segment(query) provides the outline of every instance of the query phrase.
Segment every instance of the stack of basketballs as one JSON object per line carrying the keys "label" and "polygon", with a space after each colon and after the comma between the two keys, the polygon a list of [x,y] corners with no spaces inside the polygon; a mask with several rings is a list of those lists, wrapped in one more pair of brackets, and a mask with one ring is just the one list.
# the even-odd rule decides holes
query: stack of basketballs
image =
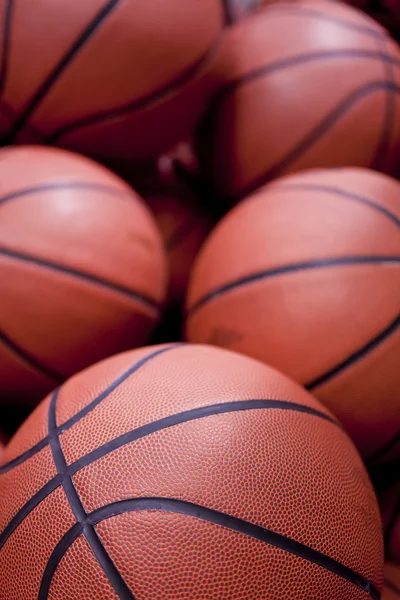
{"label": "stack of basketballs", "polygon": [[0,121],[0,488],[0,600],[394,600],[400,597],[400,182],[400,46],[400,10],[398,1],[258,0],[42,0],[38,2],[1,0]]}

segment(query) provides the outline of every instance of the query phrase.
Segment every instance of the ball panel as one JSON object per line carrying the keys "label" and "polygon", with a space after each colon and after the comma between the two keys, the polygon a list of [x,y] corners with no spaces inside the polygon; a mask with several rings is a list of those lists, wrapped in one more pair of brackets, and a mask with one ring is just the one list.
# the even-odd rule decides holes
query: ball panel
{"label": "ball panel", "polygon": [[[133,374],[132,379],[128,379],[114,390],[98,405],[81,420],[60,435],[60,439],[68,463],[74,462],[98,447],[121,435],[134,429],[178,413],[197,408],[238,400],[264,399],[267,379],[269,399],[285,399],[296,398],[296,401],[317,410],[321,410],[320,404],[296,384],[288,380],[283,381],[280,373],[270,368],[266,374],[264,365],[251,359],[244,360],[242,356],[208,346],[197,346],[195,353],[191,347],[182,345],[154,357]],[[131,387],[134,383],[136,389],[142,390],[141,397],[147,395],[153,399],[151,403],[138,403],[134,411],[131,410],[132,396]],[[203,365],[208,365],[207,376],[198,367],[200,360]],[[99,363],[95,368],[99,376],[103,370],[103,364]],[[107,428],[97,426],[104,421],[108,423]],[[182,389],[177,391],[177,382],[182,383]],[[89,427],[91,432],[90,438],[86,434]],[[131,357],[135,363],[135,355],[131,353]],[[244,388],[243,379],[248,383]],[[64,401],[60,395],[60,404]],[[79,385],[79,378],[74,381]]]}
{"label": "ball panel", "polygon": [[399,600],[400,596],[400,567],[390,563],[385,563],[385,583],[383,591],[382,600]]}
{"label": "ball panel", "polygon": [[[72,275],[32,264],[5,259],[0,256],[0,264],[1,270],[8,283],[4,293],[2,305],[2,317],[6,325],[6,333],[29,354],[58,375],[61,381],[74,373],[107,356],[122,350],[127,350],[135,344],[140,345],[145,342],[159,316],[157,310],[134,297]],[[25,302],[27,293],[30,298],[30,303]],[[42,290],[41,295],[37,294],[38,289]]]}
{"label": "ball panel", "polygon": [[86,539],[82,536],[77,539],[68,549],[59,564],[52,578],[47,600],[92,600],[96,598],[103,600],[118,600],[119,596],[115,592],[105,574],[98,563]]}
{"label": "ball panel", "polygon": [[[8,577],[2,578],[0,590],[3,598],[9,600],[29,600],[38,596],[42,575],[53,550],[54,539],[58,541],[75,522],[74,518],[62,488],[60,487],[47,497],[26,517],[0,550],[0,559],[3,571]],[[32,537],[36,542],[32,552]],[[14,560],[17,554],[18,561]]]}
{"label": "ball panel", "polygon": [[[197,600],[200,596],[212,600],[230,600],[234,595],[244,600],[265,597],[274,600],[292,596],[304,600],[311,598],[323,600],[333,594],[337,599],[368,600],[369,596],[355,586],[325,570],[279,549],[270,547],[263,542],[191,517],[160,512],[143,511],[139,513],[124,514],[110,518],[96,525],[98,532],[116,564],[138,600],[155,600],[161,597],[172,600]],[[122,549],[127,547],[133,535],[136,541],[135,552],[127,555]]]}
{"label": "ball panel", "polygon": [[[285,372],[305,385],[327,373],[379,335],[398,314],[400,281],[400,268],[383,264],[367,265],[360,264],[317,268],[268,277],[237,287],[211,299],[189,315],[186,326],[188,339],[229,347],[235,351],[250,355]],[[305,353],[305,338],[310,340]],[[364,298],[361,306],[359,298]]]}
{"label": "ball panel", "polygon": [[[377,584],[373,557],[381,551],[381,535],[374,493],[355,450],[350,446],[343,447],[345,437],[340,428],[315,416],[273,408],[261,410],[248,410],[210,416],[165,429],[134,441],[97,460],[74,474],[73,481],[88,513],[117,501],[140,497],[173,498],[201,505],[264,527],[309,546],[350,567]],[[329,492],[319,484],[321,465],[330,478]],[[300,492],[295,493],[300,472],[304,475]],[[226,458],[222,468],[220,464],[221,452]],[[245,431],[252,431],[251,439],[246,438]],[[101,477],[102,489],[95,484]],[[356,550],[363,547],[362,557]]]}
{"label": "ball panel", "polygon": [[[46,447],[32,457],[21,464],[16,466],[10,470],[0,474],[1,487],[0,488],[0,536],[11,519],[22,509],[24,509],[26,503],[46,485],[57,473],[53,461],[50,449]],[[6,464],[13,452],[13,441],[12,439],[1,457],[1,463]]]}

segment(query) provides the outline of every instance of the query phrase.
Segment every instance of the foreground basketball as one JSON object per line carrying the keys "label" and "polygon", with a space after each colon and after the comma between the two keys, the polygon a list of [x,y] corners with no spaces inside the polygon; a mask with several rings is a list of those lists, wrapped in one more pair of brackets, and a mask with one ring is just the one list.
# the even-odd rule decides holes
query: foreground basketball
{"label": "foreground basketball", "polygon": [[232,202],[246,195],[277,176],[311,167],[331,167],[349,165],[365,166],[388,172],[393,169],[400,140],[400,54],[397,46],[382,27],[362,12],[340,3],[305,0],[299,3],[279,2],[256,13],[235,27],[229,35],[225,49],[220,58],[220,68],[229,82],[218,94],[210,109],[199,134],[203,163],[217,191]]}
{"label": "foreground basketball", "polygon": [[385,563],[385,580],[383,592],[382,596],[382,600],[400,600],[400,567],[390,563]]}
{"label": "foreground basketball", "polygon": [[400,203],[400,184],[388,177],[368,170],[347,168],[311,171],[285,178],[262,189],[231,211],[212,233],[196,261],[189,288],[187,330],[188,340],[225,346],[260,359],[290,375],[315,393],[339,418],[364,456],[375,461],[399,456],[400,404]]}
{"label": "foreground basketball", "polygon": [[146,348],[112,357],[73,377],[35,410],[8,445],[0,467],[0,600],[73,599],[200,600],[242,600],[294,598],[301,600],[361,600],[378,599],[382,583],[382,541],[378,507],[367,473],[354,447],[333,416],[297,384],[259,362],[225,350],[205,346],[171,345]]}
{"label": "foreground basketball", "polygon": [[12,397],[21,401],[38,400],[72,374],[104,357],[145,343],[159,318],[166,286],[165,257],[161,237],[151,215],[141,199],[122,180],[96,163],[65,151],[34,147],[26,147],[0,151],[0,270],[1,290],[0,313],[0,399]]}
{"label": "foreground basketball", "polygon": [[211,60],[220,41],[224,25],[223,3],[219,0],[148,0],[139,3],[133,0],[86,0],[82,2],[43,0],[38,5],[30,2],[21,4],[2,0],[2,31],[3,67],[1,73],[2,104],[0,110],[0,134],[7,142],[52,143],[97,156],[141,158],[158,153],[188,133],[202,112],[216,84],[209,70]]}

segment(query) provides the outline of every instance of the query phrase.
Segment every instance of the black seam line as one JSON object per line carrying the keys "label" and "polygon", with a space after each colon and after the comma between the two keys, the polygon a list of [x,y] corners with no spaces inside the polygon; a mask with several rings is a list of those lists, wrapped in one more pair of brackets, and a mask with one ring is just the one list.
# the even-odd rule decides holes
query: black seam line
{"label": "black seam line", "polygon": [[62,182],[46,184],[38,186],[19,190],[0,197],[0,206],[11,201],[20,199],[30,195],[40,194],[57,190],[61,191],[68,190],[96,191],[107,194],[128,199],[134,199],[134,197],[130,198],[128,192],[124,192],[115,187],[83,181],[78,181],[74,182]]}
{"label": "black seam line", "polygon": [[400,68],[400,60],[377,50],[355,50],[339,49],[337,50],[321,50],[305,53],[301,55],[292,56],[269,63],[247,73],[236,80],[231,81],[218,92],[212,103],[211,113],[215,106],[223,102],[226,96],[228,96],[237,89],[261,77],[278,72],[285,69],[305,65],[309,63],[332,59],[368,59],[382,61],[380,62],[393,64]]}
{"label": "black seam line", "polygon": [[[371,36],[375,38],[382,37],[386,34],[377,28],[375,28],[368,26],[364,26],[353,23],[343,18],[325,14],[313,9],[311,9],[299,6],[292,6],[276,4],[267,8],[270,15],[274,13],[294,16],[307,17],[312,17],[326,22],[344,26],[346,28]],[[333,4],[336,0],[332,0]]]}
{"label": "black seam line", "polygon": [[384,586],[392,591],[396,593],[400,596],[400,587],[386,577],[385,576],[384,582]]}
{"label": "black seam line", "polygon": [[400,432],[397,432],[393,438],[369,457],[366,460],[367,463],[370,464],[382,458],[386,454],[390,452],[400,441]]}
{"label": "black seam line", "polygon": [[260,541],[306,560],[331,572],[366,592],[373,600],[379,600],[380,594],[373,584],[361,575],[332,558],[306,545],[296,541],[284,535],[234,516],[187,501],[160,497],[152,497],[148,498],[135,498],[121,501],[99,508],[88,515],[88,521],[93,525],[112,517],[129,512],[140,511],[148,511],[165,512],[193,517],[244,535]]}
{"label": "black seam line", "polygon": [[124,296],[140,304],[158,315],[161,309],[160,304],[153,299],[139,292],[135,292],[111,282],[81,271],[31,255],[11,250],[0,246],[0,255],[14,260],[18,260],[52,270],[62,274],[79,278],[87,283],[99,286],[107,290]]}
{"label": "black seam line", "polygon": [[0,551],[9,538],[21,523],[30,513],[35,508],[51,493],[62,484],[63,476],[57,475],[45,485],[34,495],[28,501],[13,517],[0,535]]}
{"label": "black seam line", "polygon": [[[58,395],[60,390],[58,388],[52,395],[49,407],[48,416],[48,426],[50,446],[57,471],[63,478],[62,485],[69,504],[78,523],[83,524],[83,532],[86,539],[90,546],[92,551],[103,571],[119,598],[126,600],[134,600],[134,598],[101,541],[93,525],[87,522],[87,515],[82,502],[71,478],[66,472],[67,463],[63,452],[57,431],[56,414],[56,407]],[[46,589],[40,599],[43,600],[47,597]]]}
{"label": "black seam line", "polygon": [[221,29],[217,37],[202,57],[188,68],[184,73],[180,75],[171,83],[167,86],[155,91],[150,94],[123,106],[112,109],[105,110],[77,120],[65,125],[47,137],[47,143],[52,144],[59,143],[61,138],[75,131],[100,122],[118,118],[132,112],[144,109],[151,105],[159,102],[168,96],[176,92],[179,88],[187,83],[200,72],[203,67],[213,58],[217,51],[223,38],[223,30]]}
{"label": "black seam line", "polygon": [[250,284],[266,279],[287,274],[316,269],[330,268],[340,266],[369,265],[400,265],[400,256],[396,257],[388,256],[357,256],[351,257],[329,258],[292,264],[261,271],[242,277],[216,288],[196,301],[189,309],[186,317],[190,317],[198,310],[210,301],[214,300],[222,295],[235,289]]}
{"label": "black seam line", "polygon": [[8,73],[9,60],[9,56],[11,37],[12,15],[13,17],[14,1],[12,0],[6,0],[3,11],[4,19],[3,39],[2,44],[2,55],[0,69],[0,95],[4,90]]}
{"label": "black seam line", "polygon": [[[386,95],[386,101],[385,112],[381,130],[374,156],[369,167],[376,170],[384,170],[390,147],[393,126],[395,114],[396,101],[396,97],[392,89],[388,89]],[[383,75],[385,79],[395,85],[396,83],[393,63],[382,61]],[[383,36],[376,39],[378,49],[385,53],[387,49],[386,41]]]}
{"label": "black seam line", "polygon": [[82,48],[86,44],[102,23],[114,9],[118,4],[120,0],[109,0],[79,35],[71,46],[53,70],[46,78],[38,88],[31,99],[14,124],[11,130],[6,137],[5,144],[11,144],[16,136],[24,126],[25,122],[37,108],[50,90],[53,85],[62,74]]}
{"label": "black seam line", "polygon": [[269,189],[272,191],[311,191],[324,192],[338,196],[344,199],[353,200],[361,203],[381,213],[387,217],[400,228],[400,218],[386,208],[376,203],[372,200],[363,196],[353,193],[338,187],[332,186],[309,183],[300,184],[296,183],[281,184],[277,183],[278,184],[272,184]]}
{"label": "black seam line", "polygon": [[389,338],[397,330],[400,325],[400,317],[398,314],[395,319],[383,330],[371,340],[329,371],[311,381],[305,385],[306,389],[312,390],[324,384],[358,361],[376,348]]}
{"label": "black seam line", "polygon": [[323,419],[336,426],[341,427],[338,422],[322,412],[306,406],[283,400],[257,399],[251,400],[239,400],[230,402],[215,404],[193,409],[165,417],[134,429],[116,438],[97,448],[68,466],[67,473],[71,476],[83,468],[127,444],[167,428],[216,415],[228,414],[240,411],[265,410],[269,409],[290,411],[307,414],[313,416]]}
{"label": "black seam line", "polygon": [[[162,348],[152,352],[136,362],[119,377],[115,380],[93,400],[76,414],[64,423],[57,427],[57,434],[62,433],[70,428],[93,410],[117,388],[143,366],[159,355],[174,349],[180,348],[186,346],[183,344],[174,344]],[[4,474],[32,457],[49,444],[49,437],[47,436],[34,446],[14,459],[3,465],[0,465],[0,475]]]}
{"label": "black seam line", "polygon": [[61,374],[47,366],[40,361],[33,355],[27,351],[8,336],[5,332],[0,329],[0,342],[12,354],[16,356],[28,366],[33,369],[41,375],[51,379],[56,384],[60,383],[65,380],[65,377]]}
{"label": "black seam line", "polygon": [[[262,174],[253,180],[253,182],[240,191],[239,197],[247,196],[268,182],[272,179],[277,177],[297,159],[310,149],[317,142],[358,102],[375,92],[381,90],[391,90],[397,94],[400,94],[400,87],[390,82],[382,81],[375,81],[368,84],[365,84],[351,93],[335,106],[333,110],[326,116],[297,144],[280,160]],[[226,200],[237,199],[237,194],[226,197]]]}

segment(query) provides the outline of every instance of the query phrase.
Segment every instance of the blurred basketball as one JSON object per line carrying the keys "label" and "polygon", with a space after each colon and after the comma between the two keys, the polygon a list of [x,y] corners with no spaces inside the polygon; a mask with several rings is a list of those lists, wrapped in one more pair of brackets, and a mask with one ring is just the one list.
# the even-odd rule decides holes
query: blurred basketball
{"label": "blurred basketball", "polygon": [[0,114],[0,134],[7,142],[50,143],[97,156],[141,158],[158,153],[186,135],[201,114],[217,83],[210,70],[210,64],[222,36],[225,14],[220,0],[149,0],[139,4],[133,0],[93,0],[78,2],[43,0],[39,6],[30,3],[16,4],[6,1],[2,12],[3,50],[3,67],[0,80],[2,95]]}
{"label": "blurred basketball", "polygon": [[398,481],[387,486],[383,489],[379,490],[378,495],[382,518],[386,551],[387,558],[400,566],[400,481],[399,464],[396,464],[397,469],[395,474]]}
{"label": "blurred basketball", "polygon": [[398,0],[347,0],[348,4],[355,6],[364,10],[388,29],[397,39],[400,34],[400,5]]}
{"label": "blurred basketball", "polygon": [[0,558],[3,576],[0,580],[0,597],[9,600],[28,598],[135,598],[179,600],[250,598],[295,598],[299,600],[363,600],[378,599],[382,583],[383,554],[379,513],[373,489],[358,453],[338,423],[322,405],[297,384],[259,362],[227,351],[210,347],[178,344],[146,348],[112,357],[73,377],[36,409],[8,445],[0,467]]}
{"label": "blurred basketball", "polygon": [[385,579],[383,592],[382,596],[382,600],[400,600],[400,567],[387,562],[385,565]]}
{"label": "blurred basketball", "polygon": [[400,140],[399,49],[383,28],[362,12],[340,3],[305,0],[301,3],[279,2],[255,13],[231,30],[219,58],[219,68],[228,81],[215,98],[199,131],[199,148],[205,170],[218,193],[232,202],[248,194],[277,176],[311,167],[364,166],[391,173],[396,165]]}
{"label": "blurred basketball", "polygon": [[65,151],[36,147],[3,149],[0,154],[0,277],[2,282],[0,312],[0,395],[3,400],[10,397],[23,401],[38,399],[75,372],[108,355],[140,345],[146,342],[159,318],[166,285],[165,256],[160,235],[153,218],[139,196],[118,177],[94,162]]}
{"label": "blurred basketball", "polygon": [[376,461],[400,455],[399,433],[400,429],[400,326],[399,308],[400,304],[400,184],[387,176],[363,169],[347,168],[311,171],[283,178],[259,191],[233,209],[216,228],[204,245],[196,261],[189,285],[187,331],[189,341],[224,346],[264,361],[290,375],[308,388],[337,415],[365,458]]}

